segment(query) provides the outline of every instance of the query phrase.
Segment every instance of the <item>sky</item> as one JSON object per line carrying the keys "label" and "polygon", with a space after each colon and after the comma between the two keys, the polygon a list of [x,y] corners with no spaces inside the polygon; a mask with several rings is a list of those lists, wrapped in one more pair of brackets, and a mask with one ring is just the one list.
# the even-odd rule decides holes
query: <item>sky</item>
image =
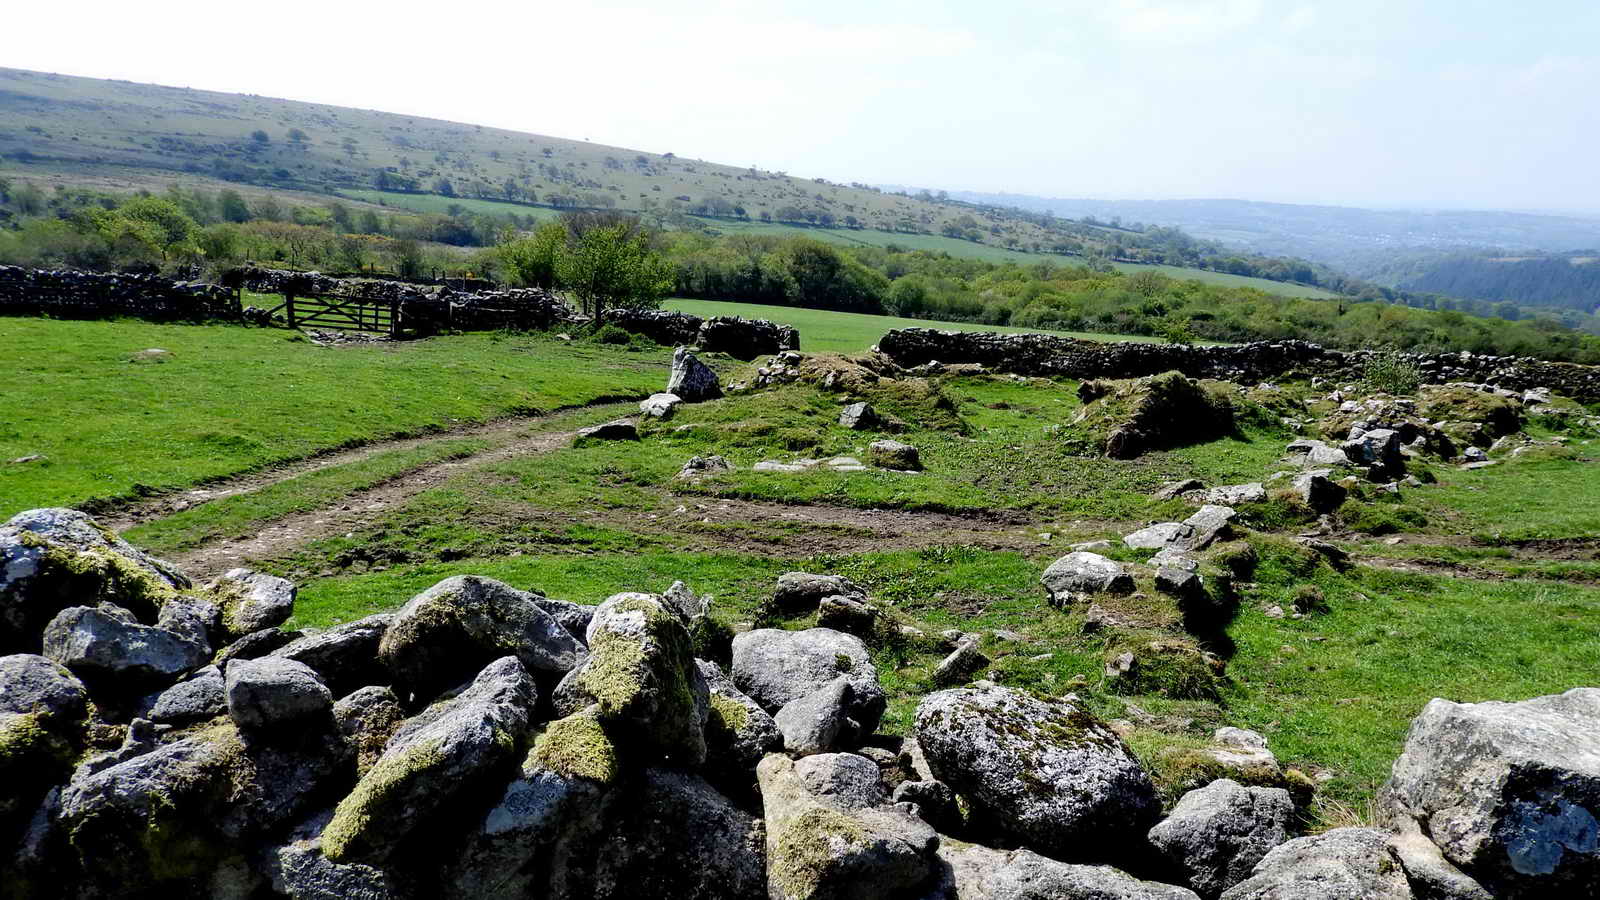
{"label": "sky", "polygon": [[604,0],[361,3],[293,0],[240,6],[184,0],[16,4],[6,12],[8,39],[0,64],[21,68],[304,100],[441,118],[834,180],[1057,196],[1137,199],[1226,198],[1373,207],[1600,211],[1600,4],[1590,0],[1335,0],[965,0],[620,3]]}

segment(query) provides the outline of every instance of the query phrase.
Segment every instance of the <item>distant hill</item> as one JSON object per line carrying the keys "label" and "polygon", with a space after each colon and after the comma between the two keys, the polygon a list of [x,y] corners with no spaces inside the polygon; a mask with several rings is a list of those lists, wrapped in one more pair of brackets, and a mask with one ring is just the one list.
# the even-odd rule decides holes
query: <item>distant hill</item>
{"label": "distant hill", "polygon": [[1403,288],[1469,298],[1496,301],[1513,300],[1520,304],[1559,308],[1590,314],[1600,311],[1600,251],[1589,250],[1566,254],[1519,255],[1492,254],[1462,254],[1443,257],[1402,282]]}
{"label": "distant hill", "polygon": [[1259,254],[1299,256],[1367,278],[1377,278],[1394,251],[1417,249],[1452,250],[1487,247],[1521,250],[1568,251],[1600,246],[1600,217],[1591,218],[1492,211],[1431,211],[1385,210],[1231,200],[1106,200],[1040,197],[1016,194],[949,191],[950,197],[975,202],[1017,206],[1028,210],[1119,225],[1143,224],[1180,227],[1197,238],[1218,241]]}

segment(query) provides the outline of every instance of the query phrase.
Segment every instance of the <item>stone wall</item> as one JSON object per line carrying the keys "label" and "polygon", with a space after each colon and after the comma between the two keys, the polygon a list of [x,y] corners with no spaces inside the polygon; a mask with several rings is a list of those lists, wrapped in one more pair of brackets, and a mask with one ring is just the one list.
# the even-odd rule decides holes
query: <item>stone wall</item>
{"label": "stone wall", "polygon": [[663,345],[680,346],[697,346],[705,352],[720,352],[745,360],[799,348],[799,333],[795,328],[762,319],[745,319],[735,316],[717,316],[706,319],[686,313],[662,310],[615,309],[606,313],[608,321],[635,333],[642,334]]}
{"label": "stone wall", "polygon": [[102,274],[63,270],[37,270],[0,265],[0,315],[47,315],[62,318],[86,319],[125,316],[159,320],[239,319],[240,310],[232,292],[218,285],[174,280],[148,274]]}
{"label": "stone wall", "polygon": [[[1291,376],[1357,377],[1374,351],[1336,351],[1303,341],[1256,342],[1226,346],[1198,346],[1127,342],[1098,342],[1044,334],[1005,334],[912,328],[891,330],[878,343],[879,350],[900,366],[910,367],[936,361],[945,364],[978,363],[998,371],[1027,375],[1081,378],[1128,378],[1176,370],[1192,377],[1221,379],[1248,384]],[[1467,381],[1520,390],[1543,387],[1584,403],[1600,402],[1600,367],[1546,361],[1528,358],[1463,353],[1413,354],[1427,383]]]}

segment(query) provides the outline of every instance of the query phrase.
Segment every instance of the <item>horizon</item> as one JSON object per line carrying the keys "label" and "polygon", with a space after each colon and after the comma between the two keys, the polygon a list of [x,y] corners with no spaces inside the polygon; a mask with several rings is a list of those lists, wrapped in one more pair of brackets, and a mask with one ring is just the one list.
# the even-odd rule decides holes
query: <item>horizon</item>
{"label": "horizon", "polygon": [[[1600,137],[1592,118],[1574,115],[1599,70],[1600,11],[1561,0],[1539,22],[1510,21],[1486,3],[1406,2],[1377,19],[1361,14],[1376,1],[1270,8],[1260,0],[1120,0],[1104,5],[1012,3],[978,17],[951,4],[926,7],[893,0],[862,7],[704,1],[665,17],[647,8],[607,2],[574,9],[522,10],[490,34],[469,33],[474,69],[457,73],[460,56],[429,52],[426,65],[395,67],[394,39],[410,37],[410,22],[367,21],[354,11],[318,9],[319,31],[360,35],[336,54],[311,53],[283,66],[277,53],[241,54],[227,39],[231,24],[206,14],[150,17],[106,4],[103,28],[70,45],[14,47],[11,67],[400,113],[856,183],[930,185],[929,189],[1129,201],[1214,199],[1387,210],[1496,211],[1584,218],[1600,214],[1600,191],[1583,151]],[[253,23],[256,47],[287,47],[299,31],[296,0],[270,22]],[[516,34],[594,33],[600,43],[535,38],[530,69]],[[46,12],[20,9],[17,33],[54,26]],[[174,50],[170,53],[119,53],[131,40]],[[199,5],[183,0],[165,4],[169,12]]]}

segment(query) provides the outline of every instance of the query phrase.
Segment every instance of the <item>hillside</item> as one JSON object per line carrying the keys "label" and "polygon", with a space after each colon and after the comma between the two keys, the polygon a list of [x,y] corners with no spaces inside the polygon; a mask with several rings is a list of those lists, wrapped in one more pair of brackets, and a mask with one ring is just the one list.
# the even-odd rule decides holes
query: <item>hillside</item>
{"label": "hillside", "polygon": [[886,192],[864,184],[843,185],[770,171],[679,158],[667,148],[644,151],[411,116],[243,95],[0,68],[0,158],[8,175],[72,186],[91,180],[164,190],[175,178],[342,196],[420,212],[444,214],[453,207],[484,213],[545,217],[568,208],[619,209],[650,215],[674,227],[723,231],[805,232],[838,243],[881,245],[893,240],[960,256],[1023,259],[1041,254],[1099,258],[1119,267],[1179,263],[1164,273],[1300,296],[1333,296],[1318,288],[1191,268],[1201,260],[1176,257],[1170,248],[1115,229],[984,204]]}
{"label": "hillside", "polygon": [[1600,307],[1600,266],[1592,250],[1566,254],[1511,254],[1504,251],[1476,254],[1451,254],[1425,266],[1399,283],[1402,288],[1450,294],[1454,296],[1496,301],[1513,299],[1520,303],[1533,304],[1592,314]]}

